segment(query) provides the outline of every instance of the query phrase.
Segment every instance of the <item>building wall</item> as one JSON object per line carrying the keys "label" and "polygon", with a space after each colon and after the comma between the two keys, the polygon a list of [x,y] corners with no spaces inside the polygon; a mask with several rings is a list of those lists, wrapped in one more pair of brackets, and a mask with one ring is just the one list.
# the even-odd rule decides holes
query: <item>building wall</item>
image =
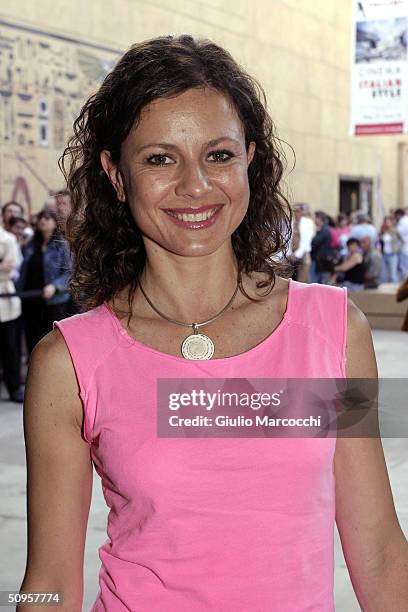
{"label": "building wall", "polygon": [[[287,185],[292,199],[309,202],[314,209],[322,208],[334,215],[339,206],[339,175],[375,178],[380,167],[382,174],[382,191],[386,209],[408,203],[404,192],[398,202],[399,184],[403,177],[398,175],[398,143],[408,143],[406,136],[349,137],[350,68],[351,44],[351,0],[175,0],[170,4],[164,0],[61,1],[56,3],[52,0],[16,0],[1,11],[0,20],[97,45],[106,49],[92,52],[107,64],[115,58],[114,50],[125,50],[131,43],[159,35],[186,33],[208,37],[226,47],[263,85],[267,94],[270,113],[274,119],[288,159]],[[33,210],[39,210],[47,196],[47,188],[56,189],[63,184],[56,162],[61,150],[57,145],[28,147],[3,142],[0,151],[0,197],[2,203],[12,196],[16,177],[22,176],[29,186]],[[79,42],[59,42],[60,48],[85,49]],[[84,98],[99,84],[88,79],[83,88]],[[44,179],[42,185],[20,158],[25,157],[33,169]],[[0,75],[4,76],[4,55],[0,60]],[[291,172],[294,160],[292,146],[296,155],[296,168]],[[24,199],[23,193],[17,192],[17,199]]]}

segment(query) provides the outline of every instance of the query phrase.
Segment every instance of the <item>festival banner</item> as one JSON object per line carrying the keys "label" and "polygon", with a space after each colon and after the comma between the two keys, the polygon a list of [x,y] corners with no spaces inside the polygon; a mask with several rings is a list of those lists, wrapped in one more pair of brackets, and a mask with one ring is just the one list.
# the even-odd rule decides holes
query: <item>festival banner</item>
{"label": "festival banner", "polygon": [[408,133],[408,70],[407,47],[408,13],[408,0],[353,0],[352,86],[351,115],[351,135],[401,134]]}

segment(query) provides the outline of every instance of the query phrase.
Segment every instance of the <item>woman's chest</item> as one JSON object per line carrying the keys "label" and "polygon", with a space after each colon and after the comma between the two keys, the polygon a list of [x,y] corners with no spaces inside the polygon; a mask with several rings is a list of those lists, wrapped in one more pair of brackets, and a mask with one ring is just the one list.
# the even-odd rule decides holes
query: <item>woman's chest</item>
{"label": "woman's chest", "polygon": [[[253,307],[230,313],[226,313],[216,320],[206,325],[198,326],[197,332],[210,338],[214,346],[213,359],[219,359],[238,355],[248,351],[261,343],[272,334],[281,324],[284,312],[281,308],[277,309],[268,304],[254,304]],[[190,327],[175,324],[164,319],[146,319],[134,316],[130,326],[125,328],[129,336],[149,347],[166,354],[181,357],[181,347],[186,338],[194,333],[192,323]],[[126,326],[126,322],[122,320],[122,326]],[[193,323],[200,323],[199,319]]]}
{"label": "woman's chest", "polygon": [[162,508],[172,508],[177,503],[184,507],[200,509],[213,507],[219,511],[233,512],[237,507],[250,509],[253,504],[264,507],[269,506],[279,511],[302,511],[302,506],[307,498],[309,504],[320,503],[323,497],[329,499],[332,494],[335,439],[163,439],[153,436],[129,435],[131,428],[124,431],[108,429],[101,434],[98,447],[94,452],[94,459],[104,484],[105,492],[111,492],[113,498],[118,495],[129,500],[152,499]]}

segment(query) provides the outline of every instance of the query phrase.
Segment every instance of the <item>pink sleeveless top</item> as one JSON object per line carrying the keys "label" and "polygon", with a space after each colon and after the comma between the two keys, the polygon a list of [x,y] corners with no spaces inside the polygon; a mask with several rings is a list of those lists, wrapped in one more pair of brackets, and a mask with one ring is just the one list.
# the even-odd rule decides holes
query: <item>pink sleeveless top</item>
{"label": "pink sleeveless top", "polygon": [[336,438],[159,438],[156,433],[156,383],[158,378],[345,378],[347,292],[343,288],[290,281],[286,313],[277,328],[262,343],[237,356],[205,361],[191,361],[159,352],[133,339],[105,304],[54,323],[65,338],[77,374],[84,411],[84,432],[108,507],[107,539],[100,549],[99,592],[91,612],[224,612],[229,609],[238,612],[333,612],[335,498],[333,464]]}

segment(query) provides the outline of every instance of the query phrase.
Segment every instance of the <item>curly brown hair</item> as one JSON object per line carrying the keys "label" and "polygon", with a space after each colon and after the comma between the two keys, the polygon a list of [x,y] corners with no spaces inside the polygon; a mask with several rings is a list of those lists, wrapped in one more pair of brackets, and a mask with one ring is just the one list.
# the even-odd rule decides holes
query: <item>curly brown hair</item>
{"label": "curly brown hair", "polygon": [[[74,124],[74,131],[59,161],[71,195],[72,211],[67,221],[66,233],[74,258],[70,288],[75,299],[87,310],[115,297],[119,291],[128,286],[129,320],[133,296],[145,264],[146,255],[141,233],[134,221],[129,206],[118,206],[116,193],[100,162],[100,151],[108,150],[114,163],[120,163],[121,146],[146,105],[158,98],[185,92],[192,88],[213,88],[231,100],[243,124],[247,151],[250,141],[256,142],[256,150],[248,171],[250,199],[246,215],[231,237],[240,273],[266,272],[268,280],[257,283],[258,288],[274,286],[276,272],[286,275],[290,268],[284,263],[291,232],[292,212],[281,187],[286,158],[272,120],[266,109],[266,95],[261,85],[240,66],[225,49],[206,39],[194,39],[191,35],[174,36],[168,35],[135,44],[123,55],[115,67],[107,76],[98,91],[87,100]],[[240,290],[246,295],[240,281]]]}

